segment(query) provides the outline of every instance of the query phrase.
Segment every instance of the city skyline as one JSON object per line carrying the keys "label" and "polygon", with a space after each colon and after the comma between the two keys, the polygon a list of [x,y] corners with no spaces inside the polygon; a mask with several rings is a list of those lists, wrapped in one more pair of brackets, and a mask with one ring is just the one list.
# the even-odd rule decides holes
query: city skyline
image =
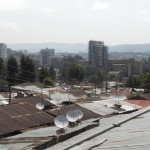
{"label": "city skyline", "polygon": [[150,35],[149,27],[150,21],[150,10],[149,12],[150,1],[146,0],[141,1],[139,0],[75,0],[77,1],[71,0],[45,0],[44,2],[40,0],[0,0],[0,18],[1,16],[0,25],[0,42],[7,43],[43,43],[47,42],[70,43],[88,43],[90,39],[104,41],[107,45],[130,44],[134,44],[149,43]]}

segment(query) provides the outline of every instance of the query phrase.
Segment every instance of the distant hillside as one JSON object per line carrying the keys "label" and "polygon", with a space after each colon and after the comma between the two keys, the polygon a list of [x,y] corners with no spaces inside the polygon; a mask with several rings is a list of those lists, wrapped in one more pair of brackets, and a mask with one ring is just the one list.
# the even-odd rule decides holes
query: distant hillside
{"label": "distant hillside", "polygon": [[150,52],[150,44],[125,44],[121,45],[111,46],[109,48],[109,52]]}
{"label": "distant hillside", "polygon": [[[78,53],[80,51],[84,52],[88,52],[88,44],[76,43],[78,44],[61,43],[54,43],[50,42],[48,43],[36,43],[38,44],[30,43],[13,44],[8,44],[8,47],[12,49],[13,50],[27,49],[30,52],[37,52],[41,50],[39,49],[48,48],[53,48],[57,51],[55,52],[63,52],[74,53]],[[150,44],[122,44],[124,45],[109,46],[109,52],[150,52]]]}
{"label": "distant hillside", "polygon": [[61,52],[76,53],[80,51],[84,51],[83,52],[87,51],[87,46],[88,45],[79,43],[75,44],[61,43],[54,43],[51,42],[47,43],[40,43],[36,44],[30,43],[12,44],[7,44],[9,45],[7,46],[13,50],[27,49],[30,52],[37,52],[41,50],[42,49],[49,48],[53,48],[57,51],[55,52]]}

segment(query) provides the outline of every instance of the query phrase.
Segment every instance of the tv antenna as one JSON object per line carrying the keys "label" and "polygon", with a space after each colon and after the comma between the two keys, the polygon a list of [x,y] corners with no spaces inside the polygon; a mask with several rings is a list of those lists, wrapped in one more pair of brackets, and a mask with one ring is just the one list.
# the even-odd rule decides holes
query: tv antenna
{"label": "tv antenna", "polygon": [[110,95],[107,93],[103,93],[105,94],[101,94],[100,97],[105,100],[110,98]]}
{"label": "tv antenna", "polygon": [[57,95],[56,98],[57,104],[56,105],[57,113],[60,114],[59,111],[59,103],[58,102],[59,98],[57,98],[60,93],[58,91],[54,93]]}

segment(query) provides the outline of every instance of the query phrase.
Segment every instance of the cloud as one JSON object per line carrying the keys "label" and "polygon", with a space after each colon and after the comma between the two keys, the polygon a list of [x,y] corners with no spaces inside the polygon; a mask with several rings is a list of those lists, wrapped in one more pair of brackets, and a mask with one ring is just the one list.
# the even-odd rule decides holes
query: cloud
{"label": "cloud", "polygon": [[145,10],[140,13],[145,16],[148,15],[148,12]]}
{"label": "cloud", "polygon": [[25,0],[0,0],[0,11],[7,11],[5,12],[10,11],[19,10],[24,8],[25,6]]}
{"label": "cloud", "polygon": [[0,23],[0,29],[11,31],[20,32],[21,31],[17,24],[13,22],[7,22],[3,23]]}
{"label": "cloud", "polygon": [[150,22],[150,16],[148,16],[143,19],[147,22]]}
{"label": "cloud", "polygon": [[54,14],[56,11],[56,9],[44,8],[39,8],[39,10],[45,13],[49,16],[51,17],[55,15]]}
{"label": "cloud", "polygon": [[140,13],[142,14],[144,19],[146,22],[150,22],[150,13],[147,11],[145,10]]}
{"label": "cloud", "polygon": [[110,5],[109,3],[105,3],[96,1],[91,8],[91,10],[105,10],[109,9]]}

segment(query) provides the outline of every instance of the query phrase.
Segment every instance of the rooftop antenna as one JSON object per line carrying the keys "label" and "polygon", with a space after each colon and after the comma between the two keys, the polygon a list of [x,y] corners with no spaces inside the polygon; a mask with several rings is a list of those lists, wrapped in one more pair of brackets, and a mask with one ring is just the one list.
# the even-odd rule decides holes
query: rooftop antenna
{"label": "rooftop antenna", "polygon": [[41,90],[42,102],[40,102],[36,104],[36,108],[40,109],[38,110],[43,110],[45,106],[44,106],[43,102],[43,98],[42,89]]}
{"label": "rooftop antenna", "polygon": [[50,100],[50,86],[49,88],[49,102]]}
{"label": "rooftop antenna", "polygon": [[69,125],[69,121],[67,119],[64,115],[60,115],[58,116],[54,119],[54,121],[55,125],[59,128],[61,128],[55,132],[58,132],[56,133],[62,134],[60,133],[65,133],[65,128]]}
{"label": "rooftop antenna", "polygon": [[52,86],[46,86],[49,88],[48,93],[49,91],[48,95],[49,93],[49,102],[50,100],[50,87]]}
{"label": "rooftop antenna", "polygon": [[119,101],[125,100],[126,98],[126,96],[122,94],[115,94],[111,96],[111,99],[116,101],[116,104],[115,102],[114,107],[119,108],[121,108],[121,105]]}
{"label": "rooftop antenna", "polygon": [[[57,97],[56,101],[57,99],[57,105],[56,106],[58,114],[60,114],[59,109],[58,99],[59,100]],[[59,95],[60,93],[59,92],[55,92],[55,94]]]}
{"label": "rooftop antenna", "polygon": [[93,92],[95,91],[91,90],[86,90],[85,92],[87,95],[87,97],[91,97]]}
{"label": "rooftop antenna", "polygon": [[65,86],[65,88],[64,88],[66,91],[68,95],[68,102],[70,102],[71,101],[70,96],[69,90],[72,88],[69,86]]}
{"label": "rooftop antenna", "polygon": [[105,100],[110,98],[110,95],[107,93],[103,93],[105,94],[101,94],[100,97]]}

